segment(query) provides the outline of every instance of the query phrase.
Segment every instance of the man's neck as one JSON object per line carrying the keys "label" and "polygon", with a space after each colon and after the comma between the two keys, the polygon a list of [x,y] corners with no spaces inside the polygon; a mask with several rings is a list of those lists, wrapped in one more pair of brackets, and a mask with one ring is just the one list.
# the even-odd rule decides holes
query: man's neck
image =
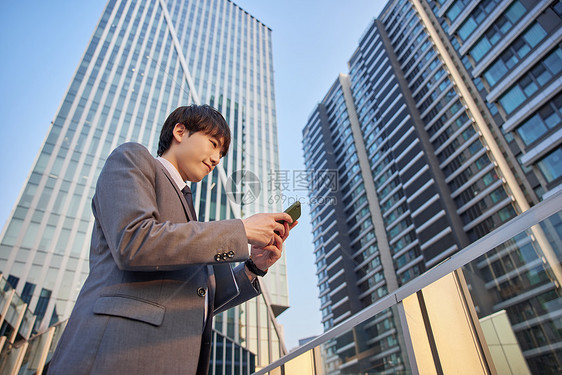
{"label": "man's neck", "polygon": [[166,158],[163,155],[158,158],[159,161],[162,165],[168,172],[171,176],[180,190],[181,189],[185,186],[185,181],[187,180],[183,178],[178,170],[178,168],[174,165],[172,161]]}

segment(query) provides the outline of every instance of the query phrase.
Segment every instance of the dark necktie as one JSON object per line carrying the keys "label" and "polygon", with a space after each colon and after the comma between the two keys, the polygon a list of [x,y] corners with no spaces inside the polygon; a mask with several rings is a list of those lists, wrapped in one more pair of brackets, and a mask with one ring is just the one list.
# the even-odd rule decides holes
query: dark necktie
{"label": "dark necktie", "polygon": [[182,192],[187,202],[190,211],[195,221],[197,221],[197,216],[194,207],[193,203],[192,194],[190,187],[186,185],[182,190]]}

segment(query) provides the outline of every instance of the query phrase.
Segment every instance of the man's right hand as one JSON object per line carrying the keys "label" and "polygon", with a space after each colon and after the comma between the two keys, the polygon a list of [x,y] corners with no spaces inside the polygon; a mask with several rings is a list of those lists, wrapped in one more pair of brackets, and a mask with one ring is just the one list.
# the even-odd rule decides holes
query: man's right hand
{"label": "man's right hand", "polygon": [[279,236],[283,237],[285,233],[285,226],[277,221],[285,221],[292,224],[292,219],[289,214],[281,212],[282,213],[264,213],[256,214],[242,220],[244,225],[249,244],[260,247],[264,247],[274,242],[274,235],[276,231]]}

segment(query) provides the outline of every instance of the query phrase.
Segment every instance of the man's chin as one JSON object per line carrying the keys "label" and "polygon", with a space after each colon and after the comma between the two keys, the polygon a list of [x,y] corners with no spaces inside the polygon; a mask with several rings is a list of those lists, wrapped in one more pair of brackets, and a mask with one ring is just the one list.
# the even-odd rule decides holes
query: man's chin
{"label": "man's chin", "polygon": [[194,173],[196,174],[188,175],[186,180],[194,183],[198,183],[199,182],[211,172],[206,171],[202,171],[202,173],[200,174]]}
{"label": "man's chin", "polygon": [[200,182],[203,178],[207,176],[209,174],[203,174],[205,175],[197,176],[191,176],[193,177],[188,180],[194,183],[196,183]]}

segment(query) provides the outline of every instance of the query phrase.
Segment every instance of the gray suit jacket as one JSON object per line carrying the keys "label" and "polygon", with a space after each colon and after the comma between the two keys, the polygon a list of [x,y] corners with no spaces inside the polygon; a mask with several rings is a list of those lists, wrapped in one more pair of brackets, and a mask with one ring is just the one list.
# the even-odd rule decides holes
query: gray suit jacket
{"label": "gray suit jacket", "polygon": [[[192,220],[185,199],[164,167],[140,144],[128,143],[118,147],[109,157],[99,177],[92,205],[95,219],[90,252],[90,273],[80,293],[68,323],[49,366],[49,374],[206,374],[209,361],[212,315],[241,303],[259,294],[259,285],[248,280],[242,263],[231,272],[230,262],[238,262],[249,258],[247,240],[242,222],[238,219],[205,223]],[[205,293],[209,299],[208,316],[205,317]]]}

